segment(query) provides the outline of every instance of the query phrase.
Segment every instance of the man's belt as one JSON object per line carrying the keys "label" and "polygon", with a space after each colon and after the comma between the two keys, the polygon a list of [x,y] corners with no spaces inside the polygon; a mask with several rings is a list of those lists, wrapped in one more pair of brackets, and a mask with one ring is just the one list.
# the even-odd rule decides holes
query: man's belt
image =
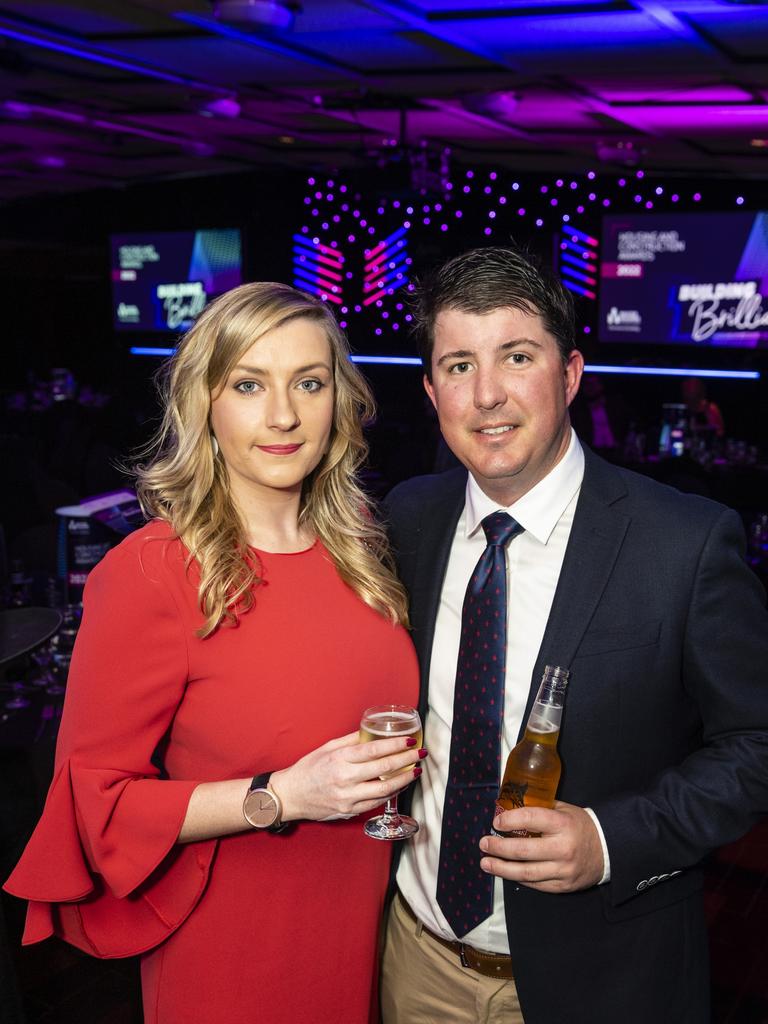
{"label": "man's belt", "polygon": [[410,906],[398,890],[397,896],[403,909],[409,918],[419,925],[432,939],[455,954],[463,967],[471,969],[484,976],[507,980],[511,980],[513,976],[511,958],[508,954],[499,954],[478,950],[459,941],[446,939],[430,930],[419,920]]}

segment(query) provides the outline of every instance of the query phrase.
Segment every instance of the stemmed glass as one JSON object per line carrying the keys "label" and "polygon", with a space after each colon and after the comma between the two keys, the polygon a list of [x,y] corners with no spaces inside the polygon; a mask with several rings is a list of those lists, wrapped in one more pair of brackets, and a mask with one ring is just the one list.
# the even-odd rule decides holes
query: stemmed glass
{"label": "stemmed glass", "polygon": [[[374,706],[365,710],[362,716],[360,726],[360,742],[367,742],[383,738],[392,738],[396,736],[414,736],[416,740],[416,748],[420,747],[422,742],[422,725],[418,711],[412,707],[394,704]],[[411,817],[399,814],[397,804],[397,793],[387,800],[384,813],[365,822],[364,831],[371,838],[386,840],[401,840],[414,835],[419,829],[419,823]],[[402,772],[411,771],[414,766],[410,765],[398,770]],[[399,772],[393,772],[381,777],[383,779],[391,778]]]}

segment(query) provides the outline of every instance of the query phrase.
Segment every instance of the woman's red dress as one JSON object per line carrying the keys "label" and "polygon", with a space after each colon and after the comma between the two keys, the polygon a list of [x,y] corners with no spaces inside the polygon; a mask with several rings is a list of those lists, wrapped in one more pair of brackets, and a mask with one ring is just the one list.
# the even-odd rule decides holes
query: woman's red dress
{"label": "woman's red dress", "polygon": [[256,605],[232,628],[223,627],[205,641],[194,636],[203,619],[198,606],[196,568],[185,569],[185,551],[164,523],[152,522],[111,551],[88,577],[83,620],[72,663],[52,785],[41,820],[6,888],[30,901],[24,942],[36,942],[54,933],[101,958],[141,954],[145,1020],[150,1024],[364,1024],[375,1019],[378,930],[391,854],[389,844],[366,838],[360,818],[324,823],[301,821],[284,834],[249,832],[188,844],[175,844],[192,791],[201,782],[246,777],[288,766],[325,741],[357,729],[362,709],[377,703],[416,703],[418,666],[408,635],[362,602],[341,579],[321,543],[297,554],[258,553],[264,581],[255,591]]}

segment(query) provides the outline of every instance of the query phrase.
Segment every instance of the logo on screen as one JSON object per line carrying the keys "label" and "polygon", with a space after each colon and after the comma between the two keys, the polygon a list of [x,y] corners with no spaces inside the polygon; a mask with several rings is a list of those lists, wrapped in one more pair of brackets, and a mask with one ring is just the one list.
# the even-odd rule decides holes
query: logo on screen
{"label": "logo on screen", "polygon": [[640,332],[642,325],[642,318],[640,312],[634,309],[628,310],[621,310],[614,306],[608,311],[606,318],[606,324],[609,330],[616,330]]}

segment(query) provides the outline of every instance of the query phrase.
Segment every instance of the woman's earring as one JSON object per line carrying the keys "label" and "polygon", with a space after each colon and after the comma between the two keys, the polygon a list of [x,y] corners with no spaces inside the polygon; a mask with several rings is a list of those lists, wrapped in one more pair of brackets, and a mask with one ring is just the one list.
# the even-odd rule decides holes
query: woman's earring
{"label": "woman's earring", "polygon": [[217,439],[215,435],[211,434],[211,444],[213,456],[214,460],[218,456],[219,452],[219,445]]}

